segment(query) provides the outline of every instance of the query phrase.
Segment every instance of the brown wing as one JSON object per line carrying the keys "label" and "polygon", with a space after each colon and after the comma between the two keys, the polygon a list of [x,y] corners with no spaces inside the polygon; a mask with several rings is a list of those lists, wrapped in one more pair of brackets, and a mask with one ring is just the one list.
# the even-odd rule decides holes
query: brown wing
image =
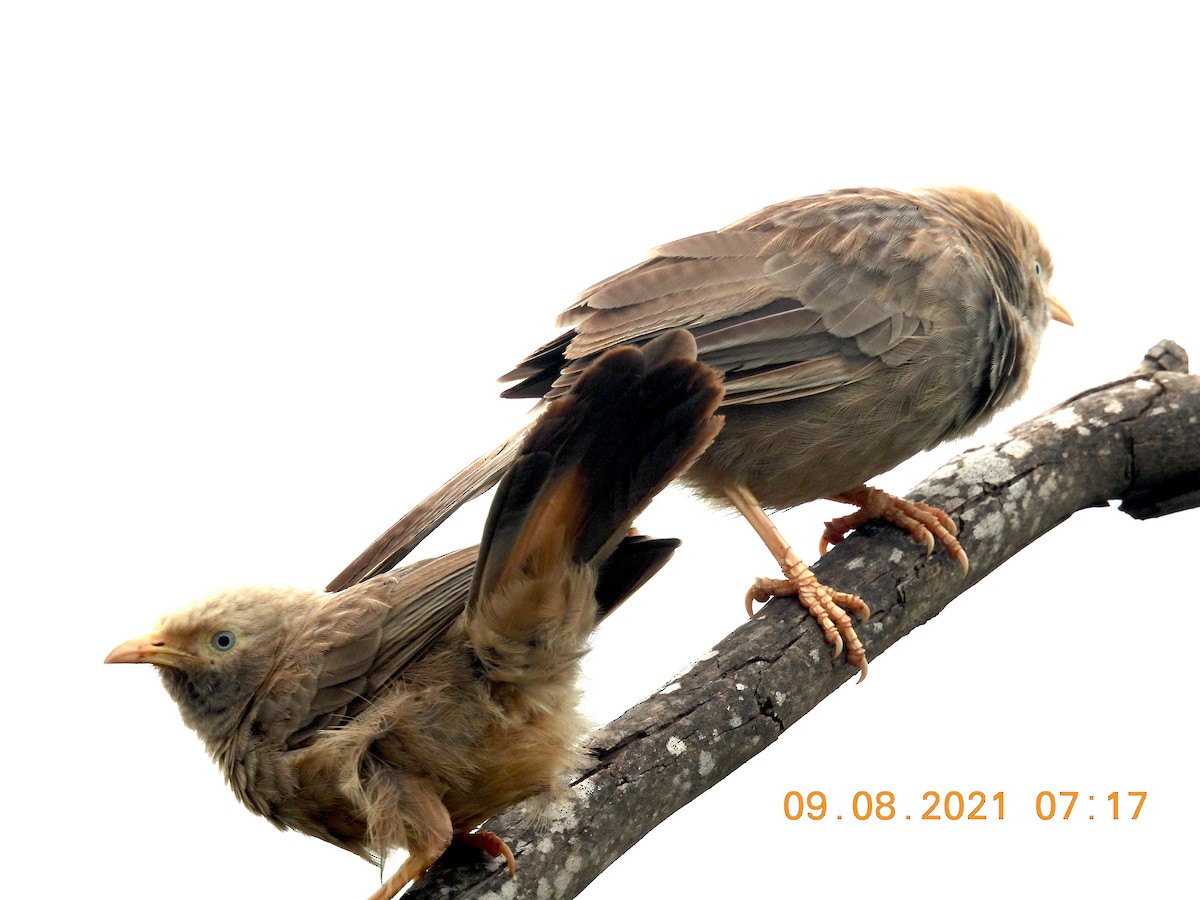
{"label": "brown wing", "polygon": [[314,617],[312,646],[315,656],[300,683],[287,699],[286,742],[290,749],[305,746],[316,732],[355,715],[385,685],[440,638],[464,610],[478,549],[471,546],[436,558],[420,561],[393,573],[379,576],[351,589],[330,596],[325,608]]}
{"label": "brown wing", "polygon": [[726,404],[773,402],[820,393],[861,380],[882,367],[896,366],[912,358],[955,308],[987,296],[993,290],[986,273],[974,266],[955,229],[911,194],[872,189],[835,192],[773,206],[719,231],[696,235],[658,247],[655,257],[589,288],[559,319],[574,329],[534,353],[502,380],[524,379],[504,396],[559,396],[571,385],[590,359],[610,346],[648,341],[669,328],[685,327],[696,337],[700,360],[726,374]]}
{"label": "brown wing", "polygon": [[331,592],[343,590],[390,569],[402,560],[431,532],[462,505],[487,491],[496,483],[515,457],[526,432],[523,428],[492,451],[471,463],[453,478],[406,514],[369,546],[327,585],[326,590]]}
{"label": "brown wing", "polygon": [[[465,609],[479,548],[469,547],[432,559],[423,560],[330,598],[329,608],[316,617],[318,656],[300,679],[284,679],[290,687],[286,697],[277,697],[278,709],[288,714],[269,717],[281,727],[281,739],[291,750],[306,746],[317,732],[356,715],[376,693],[440,639]],[[630,536],[600,565],[595,594],[601,617],[616,607],[667,562],[679,541]]]}

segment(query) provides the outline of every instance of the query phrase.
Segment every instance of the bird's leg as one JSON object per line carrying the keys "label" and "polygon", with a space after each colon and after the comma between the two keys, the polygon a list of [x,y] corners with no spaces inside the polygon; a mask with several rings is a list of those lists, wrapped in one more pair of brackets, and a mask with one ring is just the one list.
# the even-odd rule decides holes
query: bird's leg
{"label": "bird's leg", "polygon": [[[448,841],[439,845],[419,850],[414,848],[409,857],[377,891],[372,894],[369,900],[390,900],[407,885],[423,876],[428,869],[433,866],[442,855],[449,844]],[[455,833],[452,839],[483,851],[494,858],[503,857],[506,861],[510,877],[515,874],[516,866],[512,852],[500,837],[489,831]]]}
{"label": "bird's leg", "polygon": [[958,530],[952,519],[942,510],[924,503],[898,498],[881,490],[861,485],[851,490],[827,498],[858,506],[858,512],[826,522],[826,526],[820,542],[820,554],[824,554],[829,546],[841,542],[847,534],[872,519],[883,519],[905,530],[917,541],[925,544],[927,556],[935,550],[935,537],[961,566],[964,576],[969,570],[969,559],[956,537]]}
{"label": "bird's leg", "polygon": [[367,900],[392,900],[405,886],[419,878],[440,858],[449,844],[449,839],[444,843],[424,848],[412,848],[408,858]]}
{"label": "bird's leg", "polygon": [[854,629],[848,609],[859,613],[865,621],[870,613],[867,604],[858,596],[834,590],[821,583],[798,556],[771,521],[752,493],[742,485],[724,488],[730,501],[756,531],[781,567],[785,579],[758,578],[746,595],[747,614],[752,613],[753,602],[763,602],[773,596],[795,595],[821,627],[826,642],[834,646],[834,656],[841,655],[844,640],[847,662],[860,668],[860,681],[865,677],[868,669],[865,650]]}
{"label": "bird's leg", "polygon": [[460,832],[455,834],[455,840],[480,850],[494,858],[503,857],[506,861],[510,877],[515,875],[516,867],[515,859],[511,851],[504,841],[493,832],[482,830],[474,832]]}
{"label": "bird's leg", "polygon": [[369,900],[390,900],[408,884],[422,876],[444,853],[454,836],[451,817],[436,788],[421,778],[402,775],[389,767],[375,771],[367,784],[367,813],[370,831],[380,846],[404,846],[411,854],[398,869],[370,896]]}

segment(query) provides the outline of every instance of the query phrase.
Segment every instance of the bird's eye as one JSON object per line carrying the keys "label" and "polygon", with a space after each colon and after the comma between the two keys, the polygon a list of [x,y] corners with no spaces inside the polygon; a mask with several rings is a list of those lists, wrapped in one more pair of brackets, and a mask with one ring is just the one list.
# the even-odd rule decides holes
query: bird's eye
{"label": "bird's eye", "polygon": [[1042,264],[1038,261],[1035,260],[1033,266],[1035,276],[1040,277],[1043,271]]}
{"label": "bird's eye", "polygon": [[232,649],[236,642],[236,638],[232,632],[225,630],[215,633],[211,640],[211,644],[216,650],[224,652]]}

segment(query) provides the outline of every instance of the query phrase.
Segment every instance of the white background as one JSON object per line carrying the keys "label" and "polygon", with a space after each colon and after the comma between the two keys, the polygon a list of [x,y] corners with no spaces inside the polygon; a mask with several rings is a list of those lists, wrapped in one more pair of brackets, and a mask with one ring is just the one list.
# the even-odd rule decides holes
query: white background
{"label": "white background", "polygon": [[[999,4],[855,4],[824,13],[807,4],[471,4],[53,3],[6,4],[0,16],[0,255],[4,424],[5,814],[10,829],[5,878],[48,895],[358,897],[375,888],[377,873],[347,853],[256,820],[237,804],[147,667],[101,667],[105,652],[171,608],[229,583],[268,582],[321,586],[401,512],[516,424],[524,404],[498,400],[493,379],[556,331],[552,318],[583,287],[635,261],[655,244],[719,226],[772,202],[843,186],[966,183],[996,190],[1035,219],[1056,259],[1055,291],[1079,324],[1050,327],[1030,394],[985,433],[921,456],[874,483],[901,493],[946,459],[1084,388],[1127,372],[1163,336],[1200,353],[1194,262],[1197,68],[1190,24],[1174,19],[1174,5]],[[660,827],[593,883],[587,898],[620,898],[662,879],[681,897],[767,892],[1012,896],[1152,894],[1189,877],[1196,822],[1195,679],[1184,615],[1194,604],[1197,512],[1141,524],[1102,508],[1080,513],[876,660],[864,685],[847,685],[743,769]],[[586,667],[588,714],[603,722],[659,687],[741,621],[745,584],[774,567],[747,525],[673,488],[641,521],[644,531],[686,540],[674,563],[598,634]],[[924,791],[1006,792],[1005,822],[788,822],[781,809],[788,790],[823,790],[844,813],[855,791],[895,791],[902,813],[919,812]],[[833,504],[817,503],[777,518],[809,557]],[[432,554],[473,542],[486,509],[475,503],[421,551]],[[1038,820],[1032,802],[1040,790],[1089,793],[1068,822]],[[1139,821],[1109,821],[1105,794],[1148,790]]]}

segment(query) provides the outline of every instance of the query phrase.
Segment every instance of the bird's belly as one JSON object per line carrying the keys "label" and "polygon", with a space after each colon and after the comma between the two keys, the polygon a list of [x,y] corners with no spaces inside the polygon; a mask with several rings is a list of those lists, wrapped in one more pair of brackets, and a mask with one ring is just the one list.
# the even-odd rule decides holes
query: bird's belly
{"label": "bird's belly", "polygon": [[720,411],[726,416],[726,424],[713,445],[682,478],[703,496],[718,503],[726,503],[725,487],[740,484],[749,489],[766,509],[785,509],[852,489],[940,441],[952,422],[942,409],[899,409],[887,402],[886,395],[876,404],[847,404],[832,394],[778,403],[727,406]]}
{"label": "bird's belly", "polygon": [[564,785],[564,777],[583,764],[578,749],[579,738],[586,731],[586,722],[574,707],[575,692],[572,684],[551,686],[548,692],[557,696],[551,697],[546,710],[526,717],[511,710],[509,716],[483,737],[481,742],[487,750],[478,755],[479,768],[468,786],[448,789],[444,801],[456,829],[474,827],[499,812],[523,800],[557,793]]}

